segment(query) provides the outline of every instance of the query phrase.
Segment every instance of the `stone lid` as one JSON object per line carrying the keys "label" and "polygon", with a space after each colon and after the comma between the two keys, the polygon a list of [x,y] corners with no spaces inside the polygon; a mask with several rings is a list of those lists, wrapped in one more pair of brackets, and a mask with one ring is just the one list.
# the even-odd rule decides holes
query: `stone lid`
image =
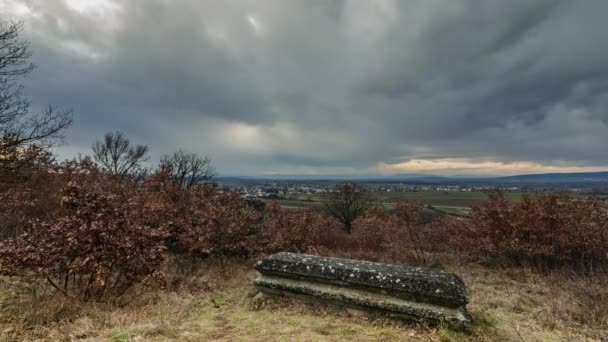
{"label": "stone lid", "polygon": [[443,303],[458,306],[468,303],[463,280],[456,274],[425,268],[394,265],[374,262],[282,252],[270,256],[257,262],[254,267],[257,271],[263,274],[291,277],[300,277],[308,279],[315,278],[338,284],[360,286],[389,290],[411,296],[417,296]]}

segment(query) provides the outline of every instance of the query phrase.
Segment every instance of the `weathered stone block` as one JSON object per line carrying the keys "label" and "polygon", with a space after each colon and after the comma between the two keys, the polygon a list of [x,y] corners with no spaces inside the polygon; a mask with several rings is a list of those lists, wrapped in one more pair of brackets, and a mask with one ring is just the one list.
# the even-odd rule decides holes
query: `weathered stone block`
{"label": "weathered stone block", "polygon": [[400,314],[468,325],[470,320],[465,308],[468,302],[463,281],[455,274],[429,269],[385,264],[372,262],[290,253],[277,253],[255,263],[255,269],[263,275],[255,280],[255,286],[265,293],[304,296],[372,309],[377,309]]}

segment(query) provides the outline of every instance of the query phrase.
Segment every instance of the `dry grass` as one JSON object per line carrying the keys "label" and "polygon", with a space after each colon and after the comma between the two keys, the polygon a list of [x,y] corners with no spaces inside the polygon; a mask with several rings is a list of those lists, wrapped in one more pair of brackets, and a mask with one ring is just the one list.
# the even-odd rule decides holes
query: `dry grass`
{"label": "dry grass", "polygon": [[[471,302],[468,307],[475,321],[475,327],[471,335],[481,340],[489,340],[491,336],[500,336],[500,340],[525,341],[564,341],[587,340],[604,340],[608,338],[608,289],[597,286],[601,281],[594,279],[571,279],[561,274],[542,276],[536,273],[520,269],[498,271],[479,268],[454,270],[463,276]],[[587,292],[580,290],[586,288]]]}
{"label": "dry grass", "polygon": [[[469,331],[457,331],[382,318],[353,316],[343,309],[288,300],[272,300],[253,307],[251,299],[254,293],[250,285],[256,274],[246,265],[230,264],[223,275],[217,268],[199,270],[204,277],[196,277],[171,291],[160,291],[149,294],[122,308],[109,304],[83,304],[55,295],[43,286],[30,285],[4,278],[0,280],[0,340],[15,341],[29,340],[156,341],[176,340],[185,341],[369,341],[425,340],[434,341],[480,340],[485,341],[542,341],[603,340],[608,339],[607,305],[608,295],[605,284],[598,280],[570,278],[563,275],[543,276],[522,270],[506,271],[489,270],[479,267],[459,267],[452,270],[462,275],[467,285],[471,302],[469,308],[474,320],[474,327]],[[206,291],[192,291],[199,284]]]}

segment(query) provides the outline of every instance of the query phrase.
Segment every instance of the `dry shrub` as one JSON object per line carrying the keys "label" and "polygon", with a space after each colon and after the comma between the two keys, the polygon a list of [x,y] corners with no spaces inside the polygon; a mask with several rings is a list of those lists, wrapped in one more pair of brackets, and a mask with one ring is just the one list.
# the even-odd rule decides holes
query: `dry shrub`
{"label": "dry shrub", "polygon": [[[159,188],[157,195],[164,206],[163,213],[155,219],[166,224],[168,233],[166,244],[170,252],[175,256],[173,264],[178,272],[192,274],[200,265],[201,260],[211,257],[218,257],[220,261],[230,256],[241,257],[247,257],[253,254],[256,236],[261,218],[261,214],[234,192],[221,192],[214,186],[209,184],[185,189],[171,180],[168,184],[163,180],[154,184]],[[163,175],[158,178],[163,179]]]}
{"label": "dry shrub", "polygon": [[68,183],[61,192],[63,213],[59,218],[31,222],[17,238],[3,241],[0,245],[0,266],[4,274],[16,276],[31,276],[48,281],[55,288],[66,295],[73,295],[82,300],[100,300],[108,295],[118,297],[124,294],[136,284],[149,282],[159,277],[158,269],[164,258],[165,230],[147,225],[142,210],[147,204],[146,192],[100,172],[87,161],[67,163],[61,170],[61,175]]}
{"label": "dry shrub", "polygon": [[427,220],[423,204],[412,202],[398,203],[393,210],[375,209],[368,212],[365,216],[358,219],[354,222],[352,234],[347,234],[332,229],[325,231],[319,244],[332,254],[359,259],[414,263],[421,265],[428,265],[434,262],[434,255],[442,250],[449,241],[450,236],[449,232],[453,226],[449,219]]}
{"label": "dry shrub", "polygon": [[437,252],[440,246],[444,246],[449,235],[444,233],[444,221],[437,221],[425,222],[424,206],[416,203],[402,203],[397,205],[392,214],[391,221],[394,228],[394,237],[388,241],[388,249],[391,254],[393,259],[399,260],[400,257],[412,260],[417,264],[422,265],[429,265],[432,261],[431,257],[433,252]]}
{"label": "dry shrub", "polygon": [[30,220],[42,220],[57,216],[61,211],[59,191],[63,185],[54,174],[55,168],[53,156],[45,148],[35,145],[31,145],[17,153],[17,149],[11,156],[0,156],[0,240],[15,237],[23,233],[23,229]]}
{"label": "dry shrub", "polygon": [[372,210],[366,215],[356,220],[353,225],[353,230],[351,234],[341,234],[338,236],[340,243],[332,247],[351,258],[371,260],[378,260],[387,259],[388,245],[396,228],[391,221],[393,215],[383,210]]}
{"label": "dry shrub", "polygon": [[264,213],[264,218],[257,242],[259,249],[265,253],[273,253],[281,251],[300,252],[309,252],[315,247],[319,245],[321,234],[325,231],[339,226],[337,222],[329,218],[325,218],[310,210],[297,210],[281,208],[275,203],[266,206]]}
{"label": "dry shrub", "polygon": [[187,260],[177,261],[178,269],[194,271],[196,267],[196,261],[202,257],[218,257],[221,261],[225,257],[235,256],[240,257],[251,257],[261,254],[275,253],[280,251],[309,252],[318,247],[321,233],[329,227],[338,227],[338,223],[308,210],[293,210],[282,208],[275,204],[263,205],[244,200],[232,192],[223,193],[212,187],[202,187],[194,189],[189,189],[187,194],[182,195],[185,200],[178,205],[183,206],[186,202],[188,208],[175,216],[170,225],[172,251],[186,255]]}
{"label": "dry shrub", "polygon": [[516,203],[506,200],[501,193],[491,194],[485,203],[472,209],[469,219],[444,217],[430,221],[425,219],[424,205],[416,203],[400,203],[392,210],[373,210],[355,221],[351,236],[328,230],[321,237],[320,246],[333,253],[354,258],[432,265],[444,258],[466,257],[493,263],[532,267],[541,270],[567,267],[592,272],[597,268],[606,266],[608,259],[608,207],[604,201],[596,199],[577,199],[561,194],[547,194],[535,196],[524,196],[522,200]]}
{"label": "dry shrub", "polygon": [[464,251],[483,257],[515,265],[524,265],[543,270],[566,266],[575,267],[580,270],[591,270],[606,264],[608,255],[608,209],[603,201],[595,199],[575,199],[563,194],[549,194],[534,196],[525,196],[520,202],[514,203],[507,201],[501,193],[491,194],[483,205],[473,208],[470,217],[470,224],[463,225],[460,240],[460,248]]}
{"label": "dry shrub", "polygon": [[174,223],[182,229],[177,238],[179,242],[188,252],[202,255],[225,256],[248,256],[250,251],[250,240],[256,229],[256,224],[259,220],[259,214],[251,208],[235,193],[220,193],[211,188],[205,187],[191,190],[189,202],[191,206],[188,215],[178,218],[180,220]]}

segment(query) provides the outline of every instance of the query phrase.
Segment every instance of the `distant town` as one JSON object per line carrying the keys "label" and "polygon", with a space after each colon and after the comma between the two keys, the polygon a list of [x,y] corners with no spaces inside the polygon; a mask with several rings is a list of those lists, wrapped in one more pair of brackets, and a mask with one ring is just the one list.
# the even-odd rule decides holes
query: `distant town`
{"label": "distant town", "polygon": [[[493,192],[497,191],[506,192],[575,192],[604,193],[607,188],[602,184],[593,184],[593,186],[586,184],[552,183],[528,183],[520,185],[508,184],[479,184],[460,181],[456,184],[443,183],[433,184],[414,182],[405,182],[383,183],[376,181],[356,180],[368,192],[383,192],[387,193],[396,192]],[[217,181],[222,188],[240,193],[244,198],[256,198],[279,199],[298,194],[325,194],[334,192],[336,185],[346,181],[342,180],[279,180],[257,179],[221,179]]]}

